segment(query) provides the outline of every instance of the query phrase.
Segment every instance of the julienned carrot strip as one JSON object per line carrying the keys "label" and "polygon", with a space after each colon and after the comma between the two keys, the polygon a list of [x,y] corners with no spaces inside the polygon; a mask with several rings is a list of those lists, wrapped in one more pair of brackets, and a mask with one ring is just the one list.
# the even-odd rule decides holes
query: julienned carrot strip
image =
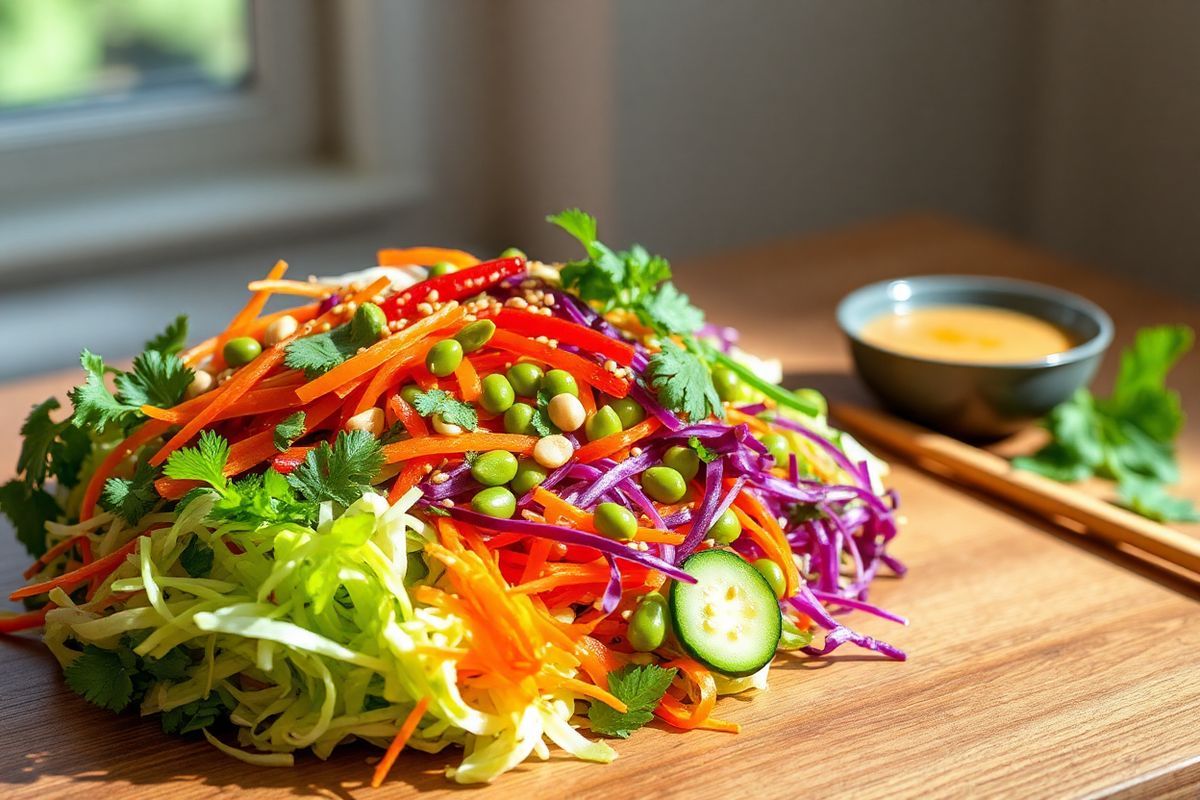
{"label": "julienned carrot strip", "polygon": [[55,588],[75,586],[97,575],[107,575],[114,571],[136,547],[140,538],[152,532],[148,530],[110,554],[50,580],[20,588],[10,595],[11,601],[46,593]]}
{"label": "julienned carrot strip", "polygon": [[414,247],[410,248],[392,248],[382,249],[377,252],[378,264],[382,266],[431,266],[439,262],[445,261],[461,268],[474,266],[480,263],[479,259],[465,251],[447,248],[433,247]]}
{"label": "julienned carrot strip", "polygon": [[270,279],[250,282],[247,287],[250,291],[282,294],[318,298],[329,297],[338,290],[338,286],[329,285],[311,282],[288,280],[277,280]]}
{"label": "julienned carrot strip", "polygon": [[123,460],[142,446],[156,437],[162,435],[170,426],[162,422],[152,420],[145,423],[110,452],[92,474],[81,501],[80,522],[85,521],[94,516],[96,506],[105,483],[115,469]]}
{"label": "julienned carrot strip", "polygon": [[620,713],[624,713],[628,710],[628,706],[605,689],[593,684],[573,678],[562,678],[559,682],[561,687],[604,703]]}
{"label": "julienned carrot strip", "polygon": [[572,374],[578,381],[582,381],[614,397],[625,397],[629,390],[629,382],[606,370],[601,366],[574,354],[508,331],[497,330],[489,342],[489,346],[495,348],[530,357],[556,368],[563,369]]}
{"label": "julienned carrot strip", "polygon": [[397,383],[402,377],[403,372],[410,366],[409,362],[401,358],[395,358],[378,369],[367,384],[363,395],[354,409],[354,414],[361,413],[376,405],[380,397]]}
{"label": "julienned carrot strip", "polygon": [[[319,315],[319,303],[312,303],[307,305],[285,309],[265,315],[252,322],[247,334],[256,338],[261,338],[267,327],[276,320],[284,316],[291,316],[302,325]],[[208,356],[213,354],[216,349],[217,337],[213,336],[201,342],[184,352],[180,357],[188,366],[194,366]]]}
{"label": "julienned carrot strip", "polygon": [[[576,644],[574,652],[577,657],[595,682],[604,689],[608,689],[608,674],[617,670],[628,663],[628,657],[621,653],[612,650],[597,639],[591,636],[584,636]],[[596,669],[599,674],[593,674],[592,669]]]}
{"label": "julienned carrot strip", "polygon": [[432,464],[432,459],[412,459],[406,463],[396,478],[388,495],[388,504],[394,504],[406,493],[420,482],[425,475],[425,467]]}
{"label": "julienned carrot strip", "polygon": [[551,551],[553,542],[548,539],[534,538],[529,547],[529,555],[519,579],[519,583],[528,583],[537,578],[541,572]]}
{"label": "julienned carrot strip", "polygon": [[504,330],[530,336],[543,335],[557,340],[562,344],[574,345],[587,352],[597,353],[624,366],[630,366],[636,350],[630,345],[594,330],[562,318],[544,316],[512,308],[502,308],[494,318],[497,325]]}
{"label": "julienned carrot strip", "polygon": [[0,634],[9,634],[42,626],[49,611],[56,607],[53,603],[49,603],[40,609],[20,614],[8,614],[0,615]]}
{"label": "julienned carrot strip", "polygon": [[392,358],[403,354],[426,336],[441,327],[449,326],[462,319],[466,312],[461,306],[448,305],[412,324],[407,328],[372,346],[365,352],[351,358],[307,384],[297,389],[297,396],[304,402],[310,402],[318,397],[335,389],[355,378],[367,374]]}
{"label": "julienned carrot strip", "polygon": [[800,579],[798,569],[791,555],[791,548],[783,531],[775,517],[768,512],[751,492],[742,491],[734,501],[734,506],[739,507],[756,518],[765,534],[770,537],[777,555],[776,559],[784,572],[786,588],[786,596],[790,597],[798,590]]}
{"label": "julienned carrot strip", "polygon": [[[217,416],[213,421],[219,421],[248,415],[288,409],[296,406],[295,386],[279,386],[278,387],[260,388],[248,392],[244,397]],[[183,424],[192,417],[181,405],[173,409],[163,409],[151,406],[142,406],[142,412],[150,418],[173,424]]]}
{"label": "julienned carrot strip", "polygon": [[575,453],[575,458],[582,463],[586,463],[606,457],[632,446],[656,431],[661,424],[656,417],[650,416],[643,421],[622,432],[598,439],[579,448]]}
{"label": "julienned carrot strip", "polygon": [[[254,361],[238,370],[224,386],[215,391],[219,393],[214,400],[187,423],[149,460],[152,466],[160,466],[171,453],[183,445],[196,435],[223,411],[243,397],[250,389],[283,361],[286,353],[285,347],[295,339],[308,334],[325,322],[335,320],[345,312],[336,312],[331,309],[308,325],[259,355]],[[347,302],[359,303],[385,288],[390,282],[386,276],[382,276],[369,286],[353,295]]]}
{"label": "julienned carrot strip", "polygon": [[[237,313],[223,332],[217,337],[213,351],[213,370],[219,370],[225,367],[223,348],[229,340],[243,334],[249,326],[261,313],[272,293],[270,289],[256,291],[241,310]],[[287,262],[279,259],[269,272],[266,278],[266,282],[277,281],[283,278],[288,268]]]}
{"label": "julienned carrot strip", "polygon": [[522,455],[530,455],[538,440],[537,437],[513,434],[477,433],[468,433],[455,436],[429,436],[421,438],[405,440],[386,445],[382,449],[386,463],[394,463],[422,456],[455,454],[471,451],[505,450]]}
{"label": "julienned carrot strip", "polygon": [[373,788],[379,788],[383,783],[401,751],[415,730],[429,705],[430,698],[426,696],[419,699],[413,709],[407,717],[379,763],[373,773],[371,784]]}
{"label": "julienned carrot strip", "polygon": [[425,421],[410,404],[405,401],[398,393],[388,401],[389,407],[399,420],[405,429],[413,439],[429,436],[429,430]]}
{"label": "julienned carrot strip", "polygon": [[579,399],[584,409],[585,415],[585,419],[591,417],[597,410],[595,399],[592,388],[589,386],[585,385],[579,388]]}
{"label": "julienned carrot strip", "polygon": [[763,420],[757,417],[746,414],[732,407],[726,409],[730,423],[744,423],[752,430],[759,433],[768,432],[770,429],[769,425]]}
{"label": "julienned carrot strip", "polygon": [[474,402],[481,396],[481,385],[479,376],[469,359],[464,358],[454,372],[459,384],[463,401]]}
{"label": "julienned carrot strip", "polygon": [[64,540],[46,551],[43,555],[36,560],[24,571],[23,576],[26,580],[37,574],[44,566],[76,545],[88,540],[87,537],[81,534]]}

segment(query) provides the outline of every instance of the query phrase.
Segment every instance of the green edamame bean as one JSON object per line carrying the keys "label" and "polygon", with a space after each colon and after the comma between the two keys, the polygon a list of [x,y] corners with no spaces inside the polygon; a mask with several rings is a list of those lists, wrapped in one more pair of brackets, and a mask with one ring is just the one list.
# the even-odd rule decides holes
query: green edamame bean
{"label": "green edamame bean", "polygon": [[648,496],[661,503],[675,503],[682,499],[687,491],[687,485],[682,475],[673,468],[661,466],[647,468],[641,475],[641,486]]}
{"label": "green edamame bean", "polygon": [[438,342],[429,350],[425,360],[426,366],[431,373],[438,377],[446,377],[452,374],[462,362],[463,356],[463,349],[460,343],[453,339],[446,339]]}
{"label": "green edamame bean", "polygon": [[823,394],[817,390],[809,388],[802,388],[794,390],[793,394],[798,400],[814,409],[817,415],[823,416],[828,414],[828,406],[827,401]]}
{"label": "green edamame bean", "polygon": [[777,467],[786,467],[789,462],[790,446],[786,437],[781,434],[772,432],[768,432],[757,437],[766,448],[774,460]]}
{"label": "green edamame bean", "polygon": [[434,264],[428,268],[428,276],[432,278],[458,271],[458,267],[448,261],[442,261]]}
{"label": "green edamame bean", "polygon": [[387,319],[385,313],[377,304],[367,302],[357,307],[351,322],[351,334],[357,341],[371,341],[379,338],[387,329]]}
{"label": "green edamame bean", "polygon": [[743,530],[742,524],[732,509],[726,509],[714,522],[708,532],[708,538],[712,539],[719,544],[729,544],[738,539]]}
{"label": "green edamame bean", "polygon": [[423,393],[421,388],[415,384],[407,384],[400,391],[400,396],[408,405],[415,406],[417,396]]}
{"label": "green edamame bean", "polygon": [[475,512],[492,517],[505,519],[513,517],[516,507],[516,499],[512,492],[502,486],[493,486],[482,490],[476,493],[471,500],[471,507]]}
{"label": "green edamame bean", "polygon": [[779,564],[772,560],[764,558],[752,562],[752,566],[764,577],[777,597],[782,598],[785,592],[786,582],[783,571]]}
{"label": "green edamame bean", "polygon": [[620,420],[623,429],[627,429],[645,420],[645,409],[635,400],[627,397],[610,400],[607,404],[617,415]]}
{"label": "green edamame bean", "polygon": [[551,397],[565,393],[578,397],[579,391],[576,380],[569,372],[559,369],[551,369],[542,379],[541,388],[546,389]]}
{"label": "green edamame bean", "polygon": [[464,353],[473,353],[485,345],[492,337],[496,330],[496,324],[490,320],[478,320],[465,326],[455,334],[454,339],[460,343]]}
{"label": "green edamame bean", "polygon": [[509,482],[516,476],[518,468],[517,458],[510,452],[502,450],[494,450],[479,455],[471,465],[470,471],[474,479],[485,486],[500,486]]}
{"label": "green edamame bean", "polygon": [[548,471],[532,459],[520,458],[518,462],[517,473],[509,484],[512,491],[518,495],[524,495],[542,482],[548,476]]}
{"label": "green edamame bean", "polygon": [[738,375],[726,367],[718,366],[712,370],[712,378],[714,386],[721,400],[727,402],[733,402],[741,398],[742,381]]}
{"label": "green edamame bean", "polygon": [[525,252],[518,248],[514,247],[508,247],[500,253],[499,258],[516,258],[527,259]]}
{"label": "green edamame bean", "polygon": [[543,377],[543,372],[541,368],[534,364],[526,362],[521,362],[512,365],[506,372],[506,376],[519,397],[535,397],[541,385]]}
{"label": "green edamame bean", "polygon": [[513,404],[515,400],[515,393],[512,386],[504,375],[495,373],[485,377],[481,383],[481,390],[480,405],[490,413],[497,414],[507,411]]}
{"label": "green edamame bean", "polygon": [[603,406],[587,419],[585,425],[585,432],[589,441],[594,441],[601,438],[621,432],[622,428],[621,420],[615,410],[608,406]]}
{"label": "green edamame bean", "polygon": [[647,596],[638,604],[630,618],[627,633],[628,642],[636,650],[642,652],[650,652],[661,646],[665,640],[667,629],[667,605],[662,595],[656,593]]}
{"label": "green edamame bean", "polygon": [[692,448],[685,446],[673,446],[666,451],[662,458],[663,465],[672,468],[682,475],[685,481],[690,481],[695,477],[699,469],[699,458],[697,454]]}
{"label": "green edamame bean", "polygon": [[537,435],[532,425],[532,420],[535,412],[532,406],[519,402],[513,404],[504,414],[504,427],[506,432],[514,434]]}
{"label": "green edamame bean", "polygon": [[626,541],[631,539],[637,534],[637,520],[634,514],[626,508],[616,503],[610,502],[603,502],[598,505],[594,514],[594,523],[598,532],[612,539]]}
{"label": "green edamame bean", "polygon": [[222,354],[227,366],[236,368],[251,362],[262,352],[262,345],[252,337],[238,337],[230,340],[223,347]]}

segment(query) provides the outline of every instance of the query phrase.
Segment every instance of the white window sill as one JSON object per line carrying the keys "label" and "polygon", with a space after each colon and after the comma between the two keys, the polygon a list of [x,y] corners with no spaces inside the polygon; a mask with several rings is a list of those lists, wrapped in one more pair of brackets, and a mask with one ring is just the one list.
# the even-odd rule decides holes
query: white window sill
{"label": "white window sill", "polygon": [[0,284],[9,279],[26,279],[50,268],[89,271],[133,259],[140,261],[259,241],[291,230],[310,232],[351,220],[361,222],[380,217],[420,198],[422,187],[416,181],[390,175],[376,176],[336,166],[309,166],[188,179],[111,194],[78,195],[64,201],[29,204],[6,200],[0,207]]}

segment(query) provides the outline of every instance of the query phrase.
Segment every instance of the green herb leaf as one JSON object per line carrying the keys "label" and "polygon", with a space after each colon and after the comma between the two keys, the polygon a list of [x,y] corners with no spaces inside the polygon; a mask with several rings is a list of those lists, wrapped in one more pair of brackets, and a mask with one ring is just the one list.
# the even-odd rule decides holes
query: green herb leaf
{"label": "green herb leaf", "polygon": [[594,701],[590,704],[588,715],[593,731],[604,735],[627,739],[633,731],[643,726],[653,719],[653,713],[677,673],[676,669],[666,669],[652,664],[648,665],[631,665],[609,673],[609,691],[628,706],[626,713],[620,713],[599,701]]}
{"label": "green herb leaf", "polygon": [[194,536],[181,553],[179,559],[180,565],[191,578],[204,578],[210,575],[214,560],[214,553],[213,549],[201,541],[198,537]]}
{"label": "green herb leaf", "polygon": [[188,676],[188,669],[191,665],[192,661],[184,647],[176,646],[171,649],[161,658],[156,659],[148,656],[140,658],[140,669],[155,680],[175,682],[184,681]]}
{"label": "green herb leaf", "polygon": [[24,474],[25,480],[32,485],[39,486],[44,482],[48,471],[51,449],[60,432],[67,423],[55,423],[49,414],[61,407],[56,398],[50,398],[33,408],[20,429],[20,434],[24,437],[17,462],[17,471]]}
{"label": "green herb leaf", "polygon": [[179,403],[194,377],[194,372],[175,355],[168,355],[156,350],[148,350],[134,358],[132,372],[118,373],[115,379],[119,399],[124,404],[139,407],[145,404],[167,409]]}
{"label": "green herb leaf", "polygon": [[93,645],[87,645],[83,651],[64,671],[65,681],[70,688],[90,702],[100,707],[116,712],[123,710],[131,701],[133,693],[133,682],[117,652],[100,648]]}
{"label": "green herb leaf", "polygon": [[235,705],[231,697],[227,697],[223,689],[215,689],[205,697],[162,712],[161,721],[163,732],[170,734],[184,734],[204,729],[226,718]]}
{"label": "green herb leaf", "polygon": [[688,445],[694,450],[701,461],[706,464],[714,461],[721,456],[710,449],[696,436],[691,436],[688,441]]}
{"label": "green herb leaf", "polygon": [[552,397],[546,389],[539,389],[536,399],[536,405],[530,423],[539,436],[543,437],[560,433],[560,429],[552,422],[548,412],[548,405]]}
{"label": "green herb leaf", "polygon": [[433,389],[416,394],[414,400],[414,409],[423,417],[430,417],[435,414],[440,414],[445,423],[457,425],[465,429],[473,431],[478,428],[478,420],[477,413],[471,405],[456,398],[448,392],[438,389]]}
{"label": "green herb leaf", "polygon": [[132,479],[110,478],[106,481],[100,499],[101,507],[115,513],[134,526],[143,516],[149,513],[160,499],[154,485],[157,470],[147,462],[139,462]]}
{"label": "green herb leaf", "polygon": [[145,343],[144,350],[155,351],[168,355],[173,355],[183,351],[188,333],[188,316],[179,314],[174,321],[167,326],[165,330]]}
{"label": "green herb leaf", "polygon": [[32,487],[22,480],[14,479],[0,487],[0,509],[13,523],[17,539],[22,543],[30,555],[36,558],[44,554],[47,548],[46,541],[45,522],[58,519],[61,513],[60,509],[53,497],[41,489]]}
{"label": "green herb leaf", "polygon": [[704,313],[690,303],[688,296],[682,293],[670,282],[665,282],[642,303],[644,314],[644,321],[657,330],[681,334],[693,334],[704,325]]}
{"label": "green herb leaf", "polygon": [[663,340],[661,351],[651,356],[646,373],[650,386],[656,391],[660,402],[667,408],[686,415],[691,422],[699,422],[712,414],[723,416],[723,408],[714,386],[708,368],[699,357],[668,340]]}
{"label": "green herb leaf", "polygon": [[351,324],[347,323],[327,332],[297,339],[286,346],[285,363],[288,367],[304,370],[310,380],[336,367],[355,354],[361,348],[369,346],[379,339],[377,335],[371,335],[365,326],[360,325],[357,334]]}
{"label": "green herb leaf", "polygon": [[1127,474],[1118,485],[1119,504],[1143,516],[1159,521],[1200,522],[1200,511],[1191,500],[1170,495],[1161,483],[1154,480]]}
{"label": "green herb leaf", "polygon": [[287,477],[288,484],[311,502],[335,501],[344,506],[350,505],[369,489],[384,460],[378,441],[367,431],[339,432],[333,447],[326,442],[309,452],[304,462]]}
{"label": "green herb leaf", "polygon": [[197,446],[176,450],[170,455],[164,468],[165,475],[170,478],[180,480],[196,480],[206,483],[219,490],[223,489],[228,482],[223,473],[230,451],[229,442],[212,430],[205,430],[201,432]]}
{"label": "green herb leaf", "polygon": [[104,376],[108,369],[101,358],[85,349],[81,354],[81,363],[87,375],[85,383],[72,389],[68,395],[74,407],[72,422],[76,427],[93,429],[98,434],[102,434],[109,424],[124,425],[140,416],[140,404],[128,403],[115,396],[105,384]]}
{"label": "green herb leaf", "polygon": [[274,446],[280,452],[286,451],[298,439],[306,433],[306,414],[302,411],[296,411],[277,424],[274,430]]}

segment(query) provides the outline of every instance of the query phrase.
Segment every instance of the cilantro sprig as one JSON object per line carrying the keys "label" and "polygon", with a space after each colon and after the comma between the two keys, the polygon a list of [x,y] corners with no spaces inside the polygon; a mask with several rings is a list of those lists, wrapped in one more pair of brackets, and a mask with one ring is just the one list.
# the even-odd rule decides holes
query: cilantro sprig
{"label": "cilantro sprig", "polygon": [[432,389],[415,394],[413,406],[419,415],[427,418],[438,414],[447,423],[457,425],[465,429],[473,431],[478,428],[478,416],[473,406],[456,398],[448,392],[440,389]]}
{"label": "cilantro sprig", "polygon": [[660,401],[669,408],[686,414],[691,421],[700,421],[712,414],[721,415],[723,411],[720,399],[713,384],[708,366],[694,353],[679,346],[670,340],[664,340],[660,351],[650,358],[646,374],[647,382],[657,393]]}
{"label": "cilantro sprig", "polygon": [[591,702],[588,715],[592,730],[600,734],[620,738],[628,738],[632,733],[652,720],[654,710],[671,684],[677,672],[675,668],[665,669],[654,664],[644,665],[630,665],[608,674],[609,691],[627,705],[627,712],[619,712],[599,701]]}
{"label": "cilantro sprig", "polygon": [[1178,393],[1166,387],[1166,377],[1178,361],[1190,350],[1195,335],[1187,326],[1161,326],[1140,330],[1130,348],[1124,350],[1111,396],[1100,399],[1084,388],[1050,413],[1044,422],[1053,440],[1033,456],[1014,459],[1014,465],[1060,481],[1073,482],[1097,476],[1118,481],[1117,496],[1120,504],[1148,518],[1166,521],[1200,521],[1200,513],[1191,501],[1170,495],[1165,487],[1180,479],[1174,444],[1185,420]]}

